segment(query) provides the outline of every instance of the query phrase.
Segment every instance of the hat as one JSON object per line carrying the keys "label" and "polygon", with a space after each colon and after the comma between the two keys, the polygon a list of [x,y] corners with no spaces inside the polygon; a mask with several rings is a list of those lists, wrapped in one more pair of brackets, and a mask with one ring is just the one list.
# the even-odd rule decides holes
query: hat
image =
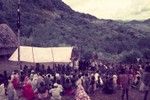
{"label": "hat", "polygon": [[57,87],[59,85],[56,83],[54,83],[54,87]]}
{"label": "hat", "polygon": [[34,73],[34,70],[31,70],[31,73]]}

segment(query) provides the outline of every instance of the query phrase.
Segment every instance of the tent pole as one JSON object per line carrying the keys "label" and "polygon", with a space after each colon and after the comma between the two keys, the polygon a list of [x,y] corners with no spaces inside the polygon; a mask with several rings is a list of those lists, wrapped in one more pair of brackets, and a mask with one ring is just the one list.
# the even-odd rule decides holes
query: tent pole
{"label": "tent pole", "polygon": [[32,51],[33,63],[35,63],[35,60],[33,47],[32,46]]}
{"label": "tent pole", "polygon": [[21,67],[20,58],[20,25],[21,27],[20,22],[20,0],[18,0],[18,4],[17,15],[18,19],[17,20],[17,26],[18,30],[17,34],[18,38],[18,63],[19,67]]}
{"label": "tent pole", "polygon": [[54,59],[53,48],[51,48],[52,57],[53,61],[52,64],[54,68]]}

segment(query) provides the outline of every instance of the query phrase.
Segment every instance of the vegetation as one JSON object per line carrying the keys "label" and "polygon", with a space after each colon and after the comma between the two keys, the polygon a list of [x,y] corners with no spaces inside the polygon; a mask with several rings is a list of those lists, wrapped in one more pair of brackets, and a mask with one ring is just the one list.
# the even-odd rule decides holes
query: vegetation
{"label": "vegetation", "polygon": [[[90,55],[89,53],[94,51],[98,53],[99,57],[100,58],[112,61],[125,61],[123,60],[135,62],[129,59],[133,56],[134,58],[139,57],[149,58],[150,52],[150,41],[149,43],[150,37],[150,20],[142,21],[133,21],[127,22],[117,21],[98,19],[96,17],[86,14],[79,13],[74,11],[60,0],[21,0],[21,39],[22,45],[43,46],[61,46],[63,43],[63,46],[73,46],[77,45],[82,55],[86,55],[86,54]],[[17,27],[16,28],[17,17],[17,0],[0,0],[0,23],[5,23],[9,25],[16,33]]]}

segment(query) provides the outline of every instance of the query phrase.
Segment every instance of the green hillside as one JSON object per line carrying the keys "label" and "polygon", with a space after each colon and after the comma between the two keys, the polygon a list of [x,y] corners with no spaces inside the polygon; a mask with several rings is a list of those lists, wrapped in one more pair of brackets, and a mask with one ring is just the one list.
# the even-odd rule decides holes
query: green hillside
{"label": "green hillside", "polygon": [[[73,46],[77,45],[82,55],[89,55],[89,53],[94,51],[98,53],[99,58],[111,61],[126,61],[130,60],[132,62],[136,62],[131,58],[133,57],[133,59],[138,57],[146,58],[150,58],[150,20],[140,21],[132,21],[128,22],[118,21],[99,19],[93,16],[73,11],[71,8],[60,0],[21,0],[21,45],[44,46]],[[0,0],[0,23],[7,23],[17,33],[16,21],[17,23],[17,0]]]}

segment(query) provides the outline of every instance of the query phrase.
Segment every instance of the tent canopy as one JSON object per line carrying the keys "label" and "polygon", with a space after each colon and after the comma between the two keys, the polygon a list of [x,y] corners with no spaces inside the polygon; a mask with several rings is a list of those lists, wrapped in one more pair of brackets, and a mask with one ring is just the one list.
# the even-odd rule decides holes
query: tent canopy
{"label": "tent canopy", "polygon": [[[56,62],[71,62],[71,60],[70,60],[73,47],[45,47],[47,48],[38,47],[22,46],[20,46],[20,61],[26,62],[37,63],[41,63]],[[11,56],[9,59],[11,61],[18,61],[18,49],[16,49],[16,50]]]}

